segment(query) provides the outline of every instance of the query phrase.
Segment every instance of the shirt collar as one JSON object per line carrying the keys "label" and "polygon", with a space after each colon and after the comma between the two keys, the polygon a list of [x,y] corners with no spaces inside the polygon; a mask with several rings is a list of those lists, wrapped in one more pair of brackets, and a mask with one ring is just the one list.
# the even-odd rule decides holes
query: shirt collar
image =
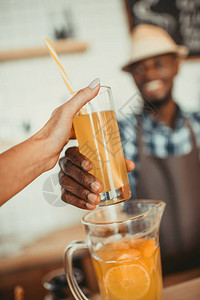
{"label": "shirt collar", "polygon": [[179,105],[176,104],[176,110],[175,125],[173,129],[172,129],[164,123],[161,121],[156,120],[154,116],[151,115],[146,113],[144,109],[142,112],[142,115],[143,127],[147,132],[150,131],[158,131],[162,133],[165,133],[178,130],[179,129],[184,125],[184,118],[185,120],[184,114],[182,110]]}

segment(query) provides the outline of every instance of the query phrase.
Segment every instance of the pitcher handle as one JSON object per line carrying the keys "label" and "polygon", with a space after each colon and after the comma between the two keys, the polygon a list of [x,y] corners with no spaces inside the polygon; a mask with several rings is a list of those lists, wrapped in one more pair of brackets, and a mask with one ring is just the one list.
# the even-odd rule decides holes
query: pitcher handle
{"label": "pitcher handle", "polygon": [[86,242],[85,244],[85,241],[75,241],[71,243],[65,248],[64,255],[64,264],[65,272],[68,284],[71,291],[73,295],[76,300],[89,300],[84,294],[79,287],[77,282],[74,276],[73,275],[73,265],[72,267],[73,255],[76,250],[88,249]]}

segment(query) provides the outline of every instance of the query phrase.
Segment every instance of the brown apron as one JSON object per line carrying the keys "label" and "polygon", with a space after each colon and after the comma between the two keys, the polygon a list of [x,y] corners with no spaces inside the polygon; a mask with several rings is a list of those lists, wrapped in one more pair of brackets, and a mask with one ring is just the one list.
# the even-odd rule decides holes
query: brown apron
{"label": "brown apron", "polygon": [[163,265],[163,269],[164,273],[176,271],[200,265],[200,167],[199,154],[194,133],[188,121],[189,120],[185,120],[191,134],[192,147],[192,151],[186,155],[178,156],[169,156],[165,158],[160,158],[146,154],[141,131],[138,131],[138,141],[139,175],[137,189],[137,198],[161,200],[167,203],[161,224],[160,233],[160,240]]}

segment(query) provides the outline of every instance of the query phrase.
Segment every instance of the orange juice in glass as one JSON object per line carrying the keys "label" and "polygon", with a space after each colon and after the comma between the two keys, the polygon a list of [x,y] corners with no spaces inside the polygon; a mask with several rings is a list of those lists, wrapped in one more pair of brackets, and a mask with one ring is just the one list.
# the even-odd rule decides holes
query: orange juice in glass
{"label": "orange juice in glass", "polygon": [[83,218],[82,222],[85,228],[87,238],[87,242],[81,241],[71,243],[66,249],[65,254],[65,269],[68,283],[75,299],[82,300],[88,299],[79,288],[73,276],[72,267],[72,261],[73,253],[77,250],[89,248],[97,279],[102,299],[105,300],[162,300],[162,278],[160,254],[159,239],[159,229],[160,223],[165,206],[164,202],[149,200],[130,200],[126,202],[122,202],[112,206],[106,206],[102,208],[98,208],[86,214]]}
{"label": "orange juice in glass", "polygon": [[93,165],[91,172],[94,175],[102,181],[104,188],[101,194],[101,201],[99,205],[100,206],[111,204],[129,199],[131,196],[128,178],[125,163],[123,151],[114,107],[111,91],[110,87],[101,87],[98,95],[91,101],[84,106],[83,113],[75,116],[73,120],[73,124],[77,140],[78,140],[80,152],[90,159]]}

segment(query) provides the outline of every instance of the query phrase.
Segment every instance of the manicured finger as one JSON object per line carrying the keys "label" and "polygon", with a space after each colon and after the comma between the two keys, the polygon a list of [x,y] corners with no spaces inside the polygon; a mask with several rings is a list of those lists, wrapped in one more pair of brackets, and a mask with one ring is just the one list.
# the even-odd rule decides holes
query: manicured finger
{"label": "manicured finger", "polygon": [[66,175],[61,171],[59,173],[59,182],[61,186],[64,190],[69,192],[80,199],[93,205],[97,205],[100,201],[101,199],[99,194],[95,194],[91,192],[92,191],[86,189],[77,182],[68,176]]}
{"label": "manicured finger", "polygon": [[73,117],[82,107],[83,106],[97,95],[99,91],[100,87],[100,80],[101,79],[97,78],[89,84],[89,86],[77,92],[75,96],[73,97],[66,103],[64,105],[72,114]]}
{"label": "manicured finger", "polygon": [[72,205],[77,207],[79,208],[91,210],[96,208],[96,205],[88,203],[67,191],[66,192],[63,188],[62,191],[61,199],[65,202]]}
{"label": "manicured finger", "polygon": [[92,164],[90,160],[82,154],[79,151],[78,147],[71,147],[67,149],[65,153],[65,157],[70,160],[73,164],[77,165],[78,167],[84,169],[86,171],[90,171],[92,168]]}
{"label": "manicured finger", "polygon": [[87,189],[88,189],[95,193],[99,193],[103,190],[103,186],[99,179],[83,170],[82,170],[75,165],[69,160],[68,159],[63,170],[65,174],[72,178],[76,181],[78,182]]}
{"label": "manicured finger", "polygon": [[133,161],[131,160],[129,160],[125,158],[125,160],[127,172],[130,172],[134,170],[135,169],[135,165]]}

